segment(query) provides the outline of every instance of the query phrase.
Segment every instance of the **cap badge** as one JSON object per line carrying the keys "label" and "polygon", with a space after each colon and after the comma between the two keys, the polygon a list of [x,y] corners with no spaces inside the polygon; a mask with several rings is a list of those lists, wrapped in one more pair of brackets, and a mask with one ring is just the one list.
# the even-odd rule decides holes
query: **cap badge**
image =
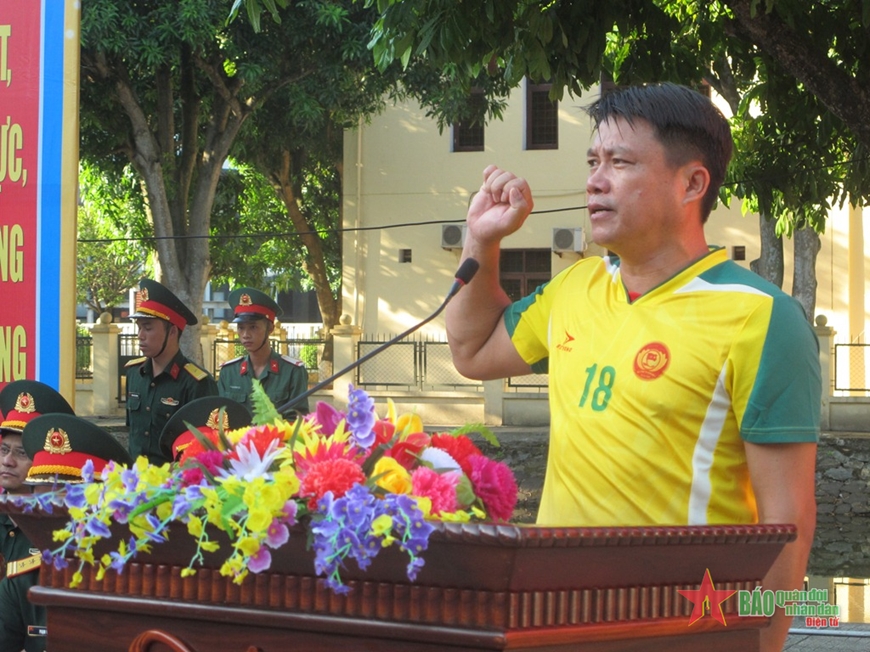
{"label": "cap badge", "polygon": [[22,393],[18,395],[14,408],[18,413],[32,413],[36,412],[34,399],[30,393]]}
{"label": "cap badge", "polygon": [[143,287],[140,291],[140,299],[142,302],[149,301],[149,296],[148,289]]}
{"label": "cap badge", "polygon": [[229,423],[228,414],[224,410],[223,418],[221,422],[218,421],[220,413],[220,407],[211,411],[205,426],[214,430],[222,429],[225,431],[229,430]]}
{"label": "cap badge", "polygon": [[239,305],[244,306],[249,306],[253,305],[252,299],[249,294],[243,293],[239,299]]}
{"label": "cap badge", "polygon": [[69,453],[73,450],[71,446],[68,434],[62,429],[50,429],[46,436],[44,450],[53,455],[61,455]]}

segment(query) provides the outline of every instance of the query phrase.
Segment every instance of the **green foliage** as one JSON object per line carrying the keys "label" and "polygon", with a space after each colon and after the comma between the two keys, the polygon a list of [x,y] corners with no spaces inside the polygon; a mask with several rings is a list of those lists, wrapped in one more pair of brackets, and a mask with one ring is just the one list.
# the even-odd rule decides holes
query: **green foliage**
{"label": "green foliage", "polygon": [[318,355],[318,347],[313,344],[306,344],[301,347],[300,354],[300,358],[308,370],[317,370],[319,366]]}
{"label": "green foliage", "polygon": [[127,301],[129,288],[135,287],[146,268],[148,249],[136,238],[142,236],[147,227],[142,218],[144,214],[138,183],[128,168],[120,174],[112,176],[83,161],[80,170],[80,204],[78,214],[77,276],[76,280],[77,302],[85,304],[99,314]]}
{"label": "green foliage", "polygon": [[252,388],[251,401],[253,408],[253,424],[258,426],[272,424],[280,420],[281,417],[272,403],[262,386],[259,380],[255,379],[252,382]]}

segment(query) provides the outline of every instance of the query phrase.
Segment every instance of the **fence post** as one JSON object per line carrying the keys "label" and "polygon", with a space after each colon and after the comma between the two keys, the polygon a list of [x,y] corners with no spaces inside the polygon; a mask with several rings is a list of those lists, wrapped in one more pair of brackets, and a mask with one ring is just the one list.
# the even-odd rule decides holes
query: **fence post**
{"label": "fence post", "polygon": [[113,317],[108,313],[102,313],[91,330],[93,353],[93,407],[95,415],[116,416],[123,413],[119,408],[119,398],[117,392],[119,373],[119,335],[121,330],[118,325],[111,323]]}
{"label": "fence post", "polygon": [[[351,315],[343,314],[339,320],[339,325],[329,330],[333,336],[333,350],[334,354],[333,369],[343,369],[357,360],[358,343],[361,335],[361,329],[353,325]],[[350,384],[354,377],[352,371],[338,378],[333,383],[332,395],[334,405],[342,405],[346,403]]]}
{"label": "fence post", "polygon": [[820,420],[820,428],[824,431],[830,428],[830,401],[833,391],[833,376],[836,372],[833,368],[834,360],[832,355],[834,338],[836,333],[832,327],[827,326],[827,319],[826,315],[818,314],[815,319],[816,323],[814,329],[819,341],[822,393]]}

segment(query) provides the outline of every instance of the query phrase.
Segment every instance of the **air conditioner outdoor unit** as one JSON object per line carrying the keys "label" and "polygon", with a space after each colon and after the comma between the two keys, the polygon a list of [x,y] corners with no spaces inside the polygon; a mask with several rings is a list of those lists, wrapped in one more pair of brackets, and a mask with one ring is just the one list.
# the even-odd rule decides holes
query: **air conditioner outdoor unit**
{"label": "air conditioner outdoor unit", "polygon": [[553,227],[552,246],[553,253],[578,252],[583,252],[586,248],[586,242],[583,229],[579,227],[571,228]]}
{"label": "air conditioner outdoor unit", "polygon": [[442,248],[447,249],[460,249],[463,247],[466,233],[466,225],[450,224],[442,224],[441,243]]}

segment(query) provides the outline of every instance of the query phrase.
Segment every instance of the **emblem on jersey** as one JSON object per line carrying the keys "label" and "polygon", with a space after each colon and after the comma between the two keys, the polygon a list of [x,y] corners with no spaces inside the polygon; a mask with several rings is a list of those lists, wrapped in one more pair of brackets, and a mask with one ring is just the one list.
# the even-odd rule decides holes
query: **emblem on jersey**
{"label": "emblem on jersey", "polygon": [[50,429],[47,433],[44,445],[44,450],[53,455],[62,455],[73,452],[68,434],[62,429]]}
{"label": "emblem on jersey", "polygon": [[22,393],[18,395],[15,403],[14,410],[20,413],[31,413],[35,412],[35,407],[34,400],[31,394],[27,393]]}
{"label": "emblem on jersey", "polygon": [[634,364],[634,372],[637,377],[643,380],[654,380],[662,376],[670,364],[671,356],[669,349],[662,342],[652,342],[643,346],[638,352],[635,357]]}
{"label": "emblem on jersey", "polygon": [[556,346],[557,349],[568,352],[572,352],[571,342],[573,342],[575,338],[565,330],[565,339],[561,343]]}

